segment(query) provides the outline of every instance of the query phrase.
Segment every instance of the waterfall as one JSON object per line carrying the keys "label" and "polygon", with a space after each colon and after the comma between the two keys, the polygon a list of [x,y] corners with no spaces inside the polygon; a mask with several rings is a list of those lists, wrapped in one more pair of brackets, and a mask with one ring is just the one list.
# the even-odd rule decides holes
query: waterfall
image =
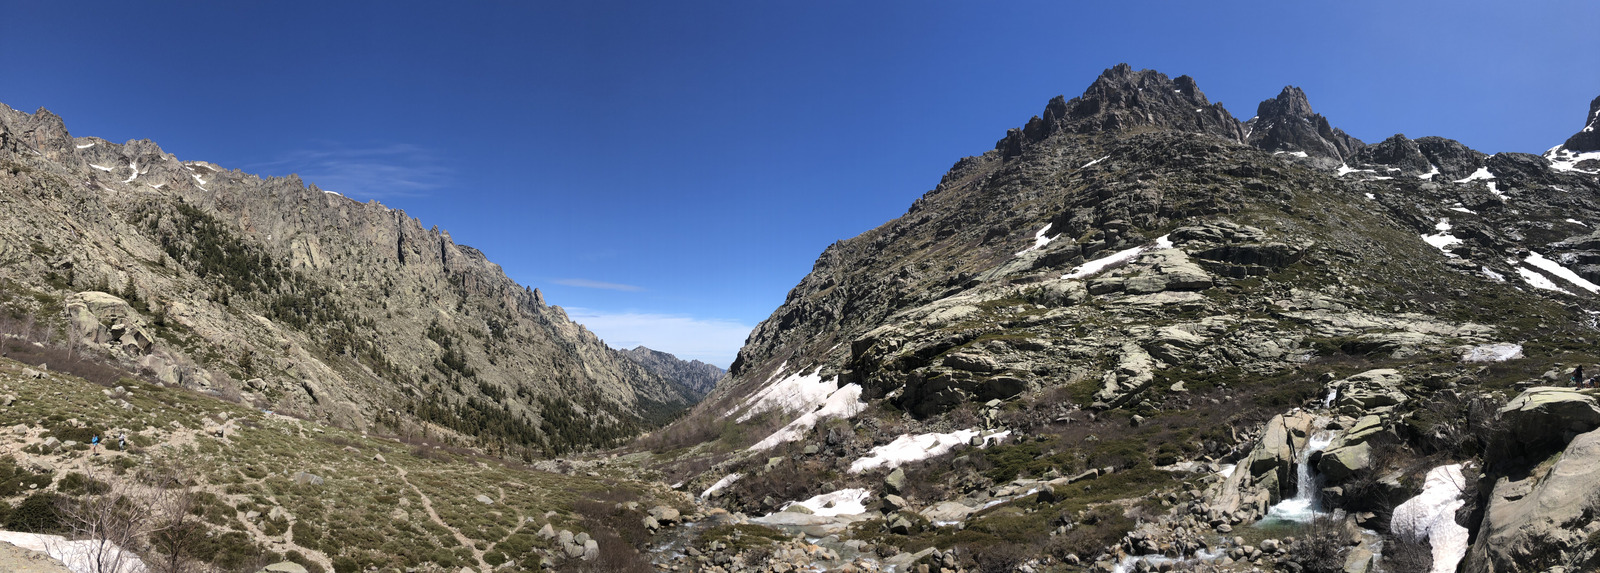
{"label": "waterfall", "polygon": [[1332,442],[1333,436],[1331,432],[1322,431],[1313,434],[1300,454],[1296,469],[1296,485],[1297,492],[1294,498],[1283,500],[1269,509],[1267,520],[1285,521],[1302,523],[1307,522],[1323,512],[1320,501],[1320,476],[1316,475],[1310,466],[1310,460],[1315,452],[1321,451]]}
{"label": "waterfall", "polygon": [[1324,410],[1332,408],[1337,397],[1338,389],[1336,388],[1331,388],[1328,394],[1323,401],[1322,406]]}

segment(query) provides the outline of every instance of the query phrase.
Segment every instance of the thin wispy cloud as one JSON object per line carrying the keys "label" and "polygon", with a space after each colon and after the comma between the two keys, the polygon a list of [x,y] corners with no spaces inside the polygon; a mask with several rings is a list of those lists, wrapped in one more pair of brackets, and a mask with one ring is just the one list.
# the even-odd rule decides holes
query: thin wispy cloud
{"label": "thin wispy cloud", "polygon": [[598,335],[612,348],[629,349],[640,345],[672,354],[683,360],[698,360],[725,368],[730,365],[753,327],[732,320],[699,318],[683,315],[631,312],[611,312],[582,308],[566,308],[569,317]]}
{"label": "thin wispy cloud", "polygon": [[273,161],[247,166],[253,170],[280,174],[296,173],[304,180],[324,190],[336,192],[353,198],[376,199],[424,195],[447,184],[451,172],[434,154],[418,146],[400,143],[358,147],[330,143],[315,147],[290,151]]}
{"label": "thin wispy cloud", "polygon": [[632,285],[606,282],[577,278],[567,278],[565,279],[555,279],[550,282],[565,286],[632,292],[639,292],[645,290],[643,287]]}

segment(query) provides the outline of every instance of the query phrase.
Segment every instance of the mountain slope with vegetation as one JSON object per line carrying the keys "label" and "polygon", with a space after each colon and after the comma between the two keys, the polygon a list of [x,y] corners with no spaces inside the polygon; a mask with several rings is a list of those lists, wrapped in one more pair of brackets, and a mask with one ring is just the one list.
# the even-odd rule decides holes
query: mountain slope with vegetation
{"label": "mountain slope with vegetation", "polygon": [[528,459],[618,443],[669,418],[696,399],[693,390],[644,369],[545,302],[540,292],[515,284],[482,253],[377,202],[360,203],[294,178],[263,178],[200,161],[183,161],[143,139],[121,144],[69,135],[62,120],[44,109],[30,115],[0,106],[0,303],[10,331],[49,330],[78,349],[112,355],[170,385],[206,388],[262,408],[308,416],[344,427],[407,435],[446,434],[455,442]]}

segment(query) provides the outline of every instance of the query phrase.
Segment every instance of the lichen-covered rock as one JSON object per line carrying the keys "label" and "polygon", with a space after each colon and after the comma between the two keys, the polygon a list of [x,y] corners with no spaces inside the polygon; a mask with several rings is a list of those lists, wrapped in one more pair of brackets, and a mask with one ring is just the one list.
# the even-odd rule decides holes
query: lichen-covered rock
{"label": "lichen-covered rock", "polygon": [[1374,369],[1351,376],[1341,381],[1329,385],[1338,391],[1336,406],[1342,410],[1349,408],[1353,414],[1364,415],[1378,409],[1405,403],[1409,398],[1401,388],[1404,377],[1395,369]]}
{"label": "lichen-covered rock", "polygon": [[1370,467],[1371,459],[1371,448],[1369,444],[1363,442],[1354,444],[1347,444],[1326,449],[1322,452],[1317,467],[1330,483],[1340,483],[1357,473]]}
{"label": "lichen-covered rock", "polygon": [[1600,431],[1590,431],[1575,437],[1545,474],[1522,474],[1498,478],[1487,500],[1484,516],[1467,559],[1465,570],[1470,573],[1504,573],[1536,570],[1529,564],[1543,562],[1563,552],[1583,548],[1591,530],[1585,529],[1594,521],[1593,516],[1600,511]]}
{"label": "lichen-covered rock", "polygon": [[1537,387],[1528,389],[1511,400],[1499,412],[1509,439],[1524,447],[1559,447],[1564,444],[1574,435],[1600,428],[1600,406],[1593,397],[1575,389],[1555,387]]}

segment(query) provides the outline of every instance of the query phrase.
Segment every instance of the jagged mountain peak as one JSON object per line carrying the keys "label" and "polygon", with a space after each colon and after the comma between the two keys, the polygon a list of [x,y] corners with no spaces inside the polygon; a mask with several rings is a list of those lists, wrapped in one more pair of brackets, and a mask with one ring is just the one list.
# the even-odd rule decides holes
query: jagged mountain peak
{"label": "jagged mountain peak", "polygon": [[1596,97],[1590,104],[1585,127],[1566,141],[1562,147],[1573,152],[1579,152],[1600,151],[1600,97]]}
{"label": "jagged mountain peak", "polygon": [[1246,123],[1246,139],[1251,145],[1271,152],[1304,153],[1325,167],[1331,167],[1347,160],[1357,153],[1365,144],[1359,140],[1332,126],[1326,118],[1314,112],[1304,91],[1297,86],[1285,86],[1277,97],[1260,102],[1257,109],[1257,115]]}
{"label": "jagged mountain peak", "polygon": [[1590,104],[1585,127],[1561,144],[1550,149],[1543,155],[1555,170],[1591,174],[1600,174],[1600,97],[1596,97]]}
{"label": "jagged mountain peak", "polygon": [[1124,62],[1106,70],[1080,96],[1069,101],[1062,96],[1052,99],[1041,116],[1035,116],[1022,129],[1013,129],[995,146],[1005,158],[1022,154],[1024,148],[1060,132],[1082,134],[1104,132],[1122,132],[1140,129],[1169,130],[1207,134],[1232,141],[1244,141],[1244,131],[1239,122],[1220,104],[1211,103],[1189,75],[1173,78],[1154,70],[1135,70]]}
{"label": "jagged mountain peak", "polygon": [[1299,87],[1290,85],[1283,88],[1279,95],[1274,98],[1262,101],[1257,107],[1257,117],[1309,117],[1315,114],[1303,90]]}

